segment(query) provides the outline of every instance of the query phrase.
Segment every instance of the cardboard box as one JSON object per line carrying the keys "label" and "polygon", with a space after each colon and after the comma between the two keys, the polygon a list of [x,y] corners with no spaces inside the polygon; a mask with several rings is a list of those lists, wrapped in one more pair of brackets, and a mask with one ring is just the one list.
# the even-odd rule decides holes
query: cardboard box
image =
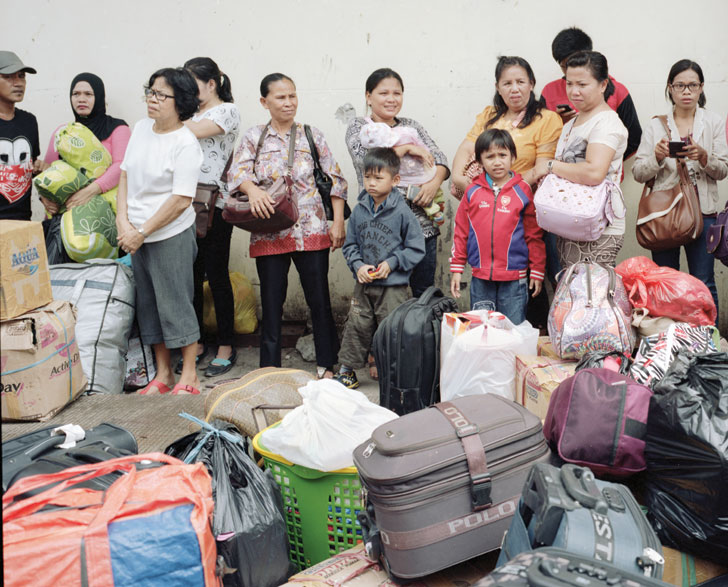
{"label": "cardboard box", "polygon": [[3,420],[19,420],[42,421],[48,419],[78,397],[86,387],[87,381],[81,366],[79,350],[75,338],[75,308],[67,301],[55,301],[43,307],[13,319],[0,323],[0,383],[2,387],[0,406]]}
{"label": "cardboard box", "polygon": [[[293,576],[285,585],[301,587],[329,587],[334,584],[344,587],[399,587],[398,583],[393,582],[379,564],[368,559],[365,553],[363,543],[317,564]],[[495,551],[408,583],[408,587],[470,587],[494,569],[499,551]]]}
{"label": "cardboard box", "polygon": [[[667,583],[679,587],[691,587],[708,580],[728,573],[728,561],[723,565],[701,559],[674,549],[663,546],[663,554],[665,561],[662,580]],[[728,576],[725,576],[726,583],[728,586]]]}
{"label": "cardboard box", "polygon": [[561,360],[554,348],[549,336],[542,336],[538,338],[537,347],[537,355],[552,358],[557,360]]}
{"label": "cardboard box", "polygon": [[45,305],[53,300],[43,231],[41,223],[24,221],[0,220],[0,320],[8,320]]}
{"label": "cardboard box", "polygon": [[568,361],[541,356],[518,355],[516,359],[516,401],[538,416],[543,421],[546,416],[550,399],[552,393],[560,383],[575,373],[577,361]]}

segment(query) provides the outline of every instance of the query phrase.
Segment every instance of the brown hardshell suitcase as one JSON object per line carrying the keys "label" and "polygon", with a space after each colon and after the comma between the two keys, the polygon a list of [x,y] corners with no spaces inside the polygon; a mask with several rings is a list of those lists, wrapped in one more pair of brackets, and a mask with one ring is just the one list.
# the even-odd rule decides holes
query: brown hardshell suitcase
{"label": "brown hardshell suitcase", "polygon": [[514,513],[528,473],[534,462],[549,462],[550,453],[543,436],[540,419],[516,403],[491,393],[454,399],[401,417],[378,427],[369,441],[356,448],[353,455],[366,495],[367,510],[358,516],[369,555],[379,559],[392,577],[403,579],[417,578],[499,548]]}

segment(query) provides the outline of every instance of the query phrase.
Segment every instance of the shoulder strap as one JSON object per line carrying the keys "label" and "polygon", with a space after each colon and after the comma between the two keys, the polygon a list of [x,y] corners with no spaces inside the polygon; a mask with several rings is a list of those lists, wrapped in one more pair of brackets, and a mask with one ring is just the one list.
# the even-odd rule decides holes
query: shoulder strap
{"label": "shoulder strap", "polygon": [[652,118],[657,118],[661,123],[667,134],[669,140],[671,136],[671,132],[668,123],[667,116],[665,115],[657,115]]}
{"label": "shoulder strap", "polygon": [[[287,161],[288,173],[290,174],[293,165],[295,153],[295,140],[297,129],[297,125],[295,121],[291,128],[290,134],[288,158]],[[270,126],[270,122],[268,122],[261,133],[261,135],[256,147],[255,155],[253,165],[254,170],[256,164],[259,152],[262,146]],[[223,177],[228,169],[231,161],[229,161],[223,174]]]}
{"label": "shoulder strap", "polygon": [[309,145],[315,168],[321,171],[321,168],[318,151],[313,138],[312,133],[310,126],[306,124],[304,125],[304,129]]}
{"label": "shoulder strap", "polygon": [[254,169],[257,162],[258,155],[268,131],[270,125],[269,121],[265,126],[261,133],[259,140],[256,147],[255,155],[253,165]]}

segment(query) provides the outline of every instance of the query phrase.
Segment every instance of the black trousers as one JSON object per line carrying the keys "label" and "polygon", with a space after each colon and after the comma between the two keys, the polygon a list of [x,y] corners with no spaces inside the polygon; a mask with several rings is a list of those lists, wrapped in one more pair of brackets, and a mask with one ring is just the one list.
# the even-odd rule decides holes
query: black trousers
{"label": "black trousers", "polygon": [[260,283],[262,310],[260,355],[260,367],[272,366],[281,367],[281,331],[283,307],[287,293],[289,267],[292,260],[298,272],[306,301],[311,313],[317,365],[332,369],[337,361],[337,356],[339,345],[337,333],[333,318],[329,293],[328,277],[329,249],[315,251],[304,251],[256,257],[256,265]]}
{"label": "black trousers", "polygon": [[234,298],[228,270],[230,251],[230,244],[233,225],[223,220],[222,209],[215,207],[213,222],[205,237],[197,239],[198,252],[194,265],[194,306],[201,335],[203,339],[203,283],[206,274],[208,279],[213,299],[217,324],[217,344],[223,346],[234,344]]}

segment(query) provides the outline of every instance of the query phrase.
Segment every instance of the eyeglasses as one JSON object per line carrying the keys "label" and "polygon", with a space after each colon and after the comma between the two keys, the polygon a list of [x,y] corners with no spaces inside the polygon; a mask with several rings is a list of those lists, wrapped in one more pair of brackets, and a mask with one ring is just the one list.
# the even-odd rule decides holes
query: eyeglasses
{"label": "eyeglasses", "polygon": [[147,99],[154,98],[160,102],[164,102],[168,98],[174,99],[175,96],[162,93],[157,91],[150,88],[144,88],[144,94]]}
{"label": "eyeglasses", "polygon": [[698,91],[702,86],[702,84],[693,82],[686,84],[678,82],[671,84],[672,89],[680,93],[684,91],[686,88],[692,93]]}

